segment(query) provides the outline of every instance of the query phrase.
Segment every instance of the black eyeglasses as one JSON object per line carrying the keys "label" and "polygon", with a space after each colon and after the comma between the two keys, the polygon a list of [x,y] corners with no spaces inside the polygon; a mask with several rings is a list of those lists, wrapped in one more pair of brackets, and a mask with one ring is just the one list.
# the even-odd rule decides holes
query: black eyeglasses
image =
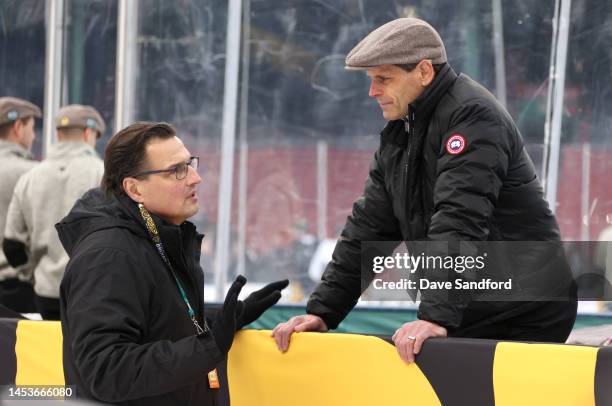
{"label": "black eyeglasses", "polygon": [[133,176],[136,177],[152,174],[163,173],[174,173],[177,180],[181,180],[186,178],[188,172],[188,168],[190,167],[197,171],[199,164],[199,157],[194,156],[189,158],[187,162],[176,165],[170,169],[154,170],[148,170],[139,173]]}

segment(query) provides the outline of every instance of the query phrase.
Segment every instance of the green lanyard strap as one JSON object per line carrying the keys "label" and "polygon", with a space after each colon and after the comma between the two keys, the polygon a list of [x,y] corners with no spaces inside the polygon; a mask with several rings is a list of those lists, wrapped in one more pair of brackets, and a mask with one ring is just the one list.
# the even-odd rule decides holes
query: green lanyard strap
{"label": "green lanyard strap", "polygon": [[160,237],[156,226],[152,218],[149,213],[143,205],[139,202],[138,206],[140,213],[146,225],[149,234],[159,254],[164,262],[170,270],[175,280],[184,302],[188,310],[188,314],[194,325],[198,336],[208,332],[208,327],[205,319],[204,322],[204,328],[201,327],[195,315],[195,313],[179,280],[166,254]]}

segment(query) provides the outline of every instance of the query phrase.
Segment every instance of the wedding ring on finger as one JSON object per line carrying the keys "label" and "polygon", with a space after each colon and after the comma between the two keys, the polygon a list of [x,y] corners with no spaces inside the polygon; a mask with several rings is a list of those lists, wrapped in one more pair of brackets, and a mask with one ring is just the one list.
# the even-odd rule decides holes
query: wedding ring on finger
{"label": "wedding ring on finger", "polygon": [[414,336],[407,336],[407,339],[410,340],[416,341],[416,337]]}

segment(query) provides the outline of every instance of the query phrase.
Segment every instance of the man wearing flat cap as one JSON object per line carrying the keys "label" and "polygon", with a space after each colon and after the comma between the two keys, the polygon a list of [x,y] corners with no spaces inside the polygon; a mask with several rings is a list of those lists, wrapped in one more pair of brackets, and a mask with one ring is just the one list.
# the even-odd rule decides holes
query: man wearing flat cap
{"label": "man wearing flat cap", "polygon": [[[35,119],[41,117],[41,111],[39,107],[25,100],[13,97],[0,97],[0,240],[2,239],[9,205],[15,185],[20,177],[38,163],[32,159],[31,149],[35,136]],[[26,313],[35,311],[31,279],[32,275],[27,268],[16,269],[8,263],[4,255],[0,251],[0,304],[16,312]]]}
{"label": "man wearing flat cap", "polygon": [[[443,243],[450,247],[493,241],[529,242],[538,241],[560,246],[559,226],[546,201],[533,164],[526,152],[519,130],[506,110],[485,88],[464,74],[457,74],[448,63],[444,45],[438,33],[427,22],[414,18],[400,18],[383,25],[366,36],[346,57],[346,69],[365,70],[371,82],[368,96],[376,99],[388,123],[381,133],[381,143],[374,155],[363,195],[356,201],[320,283],[307,303],[307,314],[294,317],[274,329],[273,336],[281,352],[288,349],[290,337],[293,332],[334,330],[355,305],[363,289],[375,276],[361,273],[361,244],[365,241],[406,241],[414,247],[414,242]],[[523,256],[521,266],[531,270],[554,260],[553,278],[536,281],[547,290],[563,285],[563,291],[552,292],[565,300],[550,300],[548,296],[521,300],[478,301],[475,291],[453,293],[420,290],[421,297],[416,320],[402,325],[392,337],[400,357],[408,363],[412,362],[427,338],[448,336],[516,340],[564,342],[572,329],[576,314],[576,302],[568,264],[563,255],[553,257],[534,250],[527,256]],[[463,278],[457,268],[443,273],[428,272],[427,277]],[[530,279],[523,279],[523,286],[529,286]]]}
{"label": "man wearing flat cap", "polygon": [[78,198],[88,190],[99,185],[103,174],[103,163],[94,149],[97,139],[105,132],[105,122],[94,107],[74,104],[60,108],[55,121],[57,130],[57,142],[50,149],[47,157],[43,162],[22,176],[16,185],[8,211],[4,233],[3,250],[8,262],[15,267],[27,265],[33,270],[36,309],[44,319],[59,320],[59,286],[69,259],[58,238],[54,225],[68,213]]}

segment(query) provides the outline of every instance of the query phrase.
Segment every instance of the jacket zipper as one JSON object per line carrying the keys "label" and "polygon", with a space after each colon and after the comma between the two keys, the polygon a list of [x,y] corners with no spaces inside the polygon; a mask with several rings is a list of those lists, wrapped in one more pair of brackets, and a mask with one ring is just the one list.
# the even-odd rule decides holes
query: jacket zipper
{"label": "jacket zipper", "polygon": [[411,110],[406,117],[405,126],[408,138],[408,144],[406,157],[406,161],[404,169],[403,184],[403,199],[406,209],[406,218],[408,225],[410,222],[410,203],[409,199],[411,198],[409,195],[411,191],[408,186],[409,182],[409,169],[411,153],[411,149],[414,136],[414,123],[415,115],[413,110]]}
{"label": "jacket zipper", "polygon": [[412,144],[413,132],[415,114],[411,111],[407,116],[405,120],[405,130],[407,134],[408,140],[407,157],[405,167],[405,174],[407,175],[408,173],[410,157]]}

